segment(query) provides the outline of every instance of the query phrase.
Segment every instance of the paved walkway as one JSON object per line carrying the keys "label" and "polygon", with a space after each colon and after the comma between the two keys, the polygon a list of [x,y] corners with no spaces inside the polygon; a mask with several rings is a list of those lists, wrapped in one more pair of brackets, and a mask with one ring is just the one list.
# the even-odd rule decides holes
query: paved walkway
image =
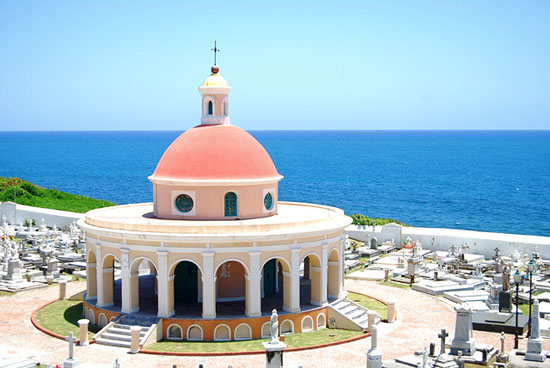
{"label": "paved walkway", "polygon": [[[384,300],[395,300],[398,313],[398,321],[391,324],[381,324],[379,330],[379,347],[384,353],[384,360],[412,353],[434,342],[439,346],[437,335],[442,327],[449,331],[449,342],[453,335],[455,315],[452,308],[437,298],[406,289],[384,286],[370,282],[354,280],[346,280],[347,289],[368,294]],[[30,322],[30,315],[33,310],[48,301],[55,299],[59,293],[56,285],[47,288],[30,291],[7,297],[0,298],[0,357],[17,358],[27,358],[50,364],[61,364],[68,354],[67,343],[44,334],[36,329]],[[265,367],[265,359],[263,355],[253,355],[222,357],[175,357],[140,354],[128,354],[126,349],[109,347],[95,344],[87,347],[75,347],[75,356],[81,363],[81,367],[110,368],[117,357],[123,368],[148,368],[196,367],[200,363],[204,363],[205,368],[227,368],[229,364],[234,368]],[[370,346],[370,339],[364,339],[352,343],[320,349],[290,353],[284,355],[285,368],[301,366],[305,368],[312,367],[366,367],[365,353]],[[473,332],[476,341],[500,346],[499,335],[481,332]],[[85,282],[68,283],[68,296],[85,289]],[[513,337],[507,336],[507,347],[511,348],[513,344]],[[550,340],[546,340],[545,348],[550,350]]]}

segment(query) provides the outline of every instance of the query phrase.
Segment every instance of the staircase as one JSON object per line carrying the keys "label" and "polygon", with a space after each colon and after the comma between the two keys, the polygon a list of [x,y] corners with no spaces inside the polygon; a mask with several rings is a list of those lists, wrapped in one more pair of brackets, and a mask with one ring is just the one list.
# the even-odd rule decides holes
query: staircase
{"label": "staircase", "polygon": [[141,326],[140,337],[140,346],[143,346],[147,338],[158,322],[158,318],[154,317],[123,315],[107,325],[93,337],[98,344],[113,346],[129,348],[131,347],[131,332],[130,327],[135,326]]}
{"label": "staircase", "polygon": [[[337,327],[338,325],[342,326],[342,318],[347,320],[346,324],[350,324],[357,327],[353,329],[360,330],[366,330],[368,327],[368,309],[365,308],[358,304],[353,302],[346,298],[344,298],[330,304],[329,306],[335,313],[335,317],[337,321]],[[339,315],[341,318],[337,318]]]}
{"label": "staircase", "polygon": [[36,362],[30,360],[22,359],[11,359],[7,360],[0,360],[0,368],[35,368],[37,364]]}

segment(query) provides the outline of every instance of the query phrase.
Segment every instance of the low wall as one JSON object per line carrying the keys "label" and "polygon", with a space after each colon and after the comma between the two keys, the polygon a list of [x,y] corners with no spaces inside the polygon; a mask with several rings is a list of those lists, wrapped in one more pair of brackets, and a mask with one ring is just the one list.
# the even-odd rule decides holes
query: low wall
{"label": "low wall", "polygon": [[53,226],[54,224],[59,228],[63,228],[64,226],[68,226],[74,221],[84,217],[84,214],[36,207],[18,204],[11,202],[0,203],[0,224],[3,216],[5,216],[9,224],[22,224],[26,220],[35,220],[37,227],[41,224],[42,219],[44,219],[46,226]]}
{"label": "low wall", "polygon": [[[404,227],[394,224],[384,226],[362,226],[350,225],[346,230],[346,234],[352,238],[363,241],[376,237],[379,244],[384,241],[393,239],[399,247],[408,236],[414,241],[420,241],[424,249],[447,251],[453,244],[457,247],[463,243],[467,242],[469,246],[467,253],[474,253],[481,254],[490,259],[495,253],[494,249],[498,247],[503,255],[509,255],[516,250],[521,253],[529,253],[535,250],[545,259],[550,259],[550,237],[512,234],[438,228]],[[397,225],[401,231],[396,231]]]}

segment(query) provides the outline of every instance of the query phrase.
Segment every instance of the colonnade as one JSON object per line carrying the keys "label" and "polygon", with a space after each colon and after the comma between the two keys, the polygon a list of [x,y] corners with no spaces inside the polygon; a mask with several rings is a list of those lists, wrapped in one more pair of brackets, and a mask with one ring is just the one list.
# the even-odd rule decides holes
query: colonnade
{"label": "colonnade", "polygon": [[[119,248],[121,271],[121,313],[131,313],[139,311],[139,276],[138,267],[142,260],[148,260],[155,268],[158,303],[158,317],[170,317],[175,314],[174,289],[175,276],[174,271],[177,264],[186,261],[194,263],[200,272],[200,279],[202,302],[202,317],[206,319],[216,319],[216,272],[225,262],[236,261],[243,265],[246,288],[245,303],[245,314],[250,317],[261,317],[262,293],[262,278],[263,268],[268,261],[276,258],[282,267],[283,285],[283,311],[295,313],[300,311],[300,264],[309,256],[308,270],[303,274],[311,280],[311,305],[320,306],[327,304],[329,298],[338,298],[343,292],[343,241],[331,247],[326,243],[311,249],[311,252],[304,255],[303,248],[291,248],[282,255],[265,259],[260,248],[248,251],[245,260],[226,257],[220,260],[215,250],[205,250],[201,253],[202,262],[186,258],[183,254],[177,262],[169,265],[169,251],[165,249],[158,249],[147,256],[130,257],[130,250],[126,248]],[[96,246],[89,250],[87,267],[88,277],[87,300],[97,299],[96,303],[97,307],[108,307],[114,304],[113,294],[114,260],[116,256],[105,246]]]}

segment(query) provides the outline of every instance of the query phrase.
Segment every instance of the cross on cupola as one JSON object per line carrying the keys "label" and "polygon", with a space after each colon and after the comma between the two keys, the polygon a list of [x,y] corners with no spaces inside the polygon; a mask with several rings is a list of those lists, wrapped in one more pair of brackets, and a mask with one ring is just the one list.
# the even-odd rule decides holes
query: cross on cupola
{"label": "cross on cupola", "polygon": [[214,64],[211,68],[212,73],[199,88],[202,95],[202,112],[201,125],[229,125],[230,121],[228,114],[228,95],[231,89],[224,78],[219,73],[219,67],[216,65],[217,61],[217,53],[221,51],[217,47],[217,41],[215,41],[214,48],[210,49],[214,52]]}

